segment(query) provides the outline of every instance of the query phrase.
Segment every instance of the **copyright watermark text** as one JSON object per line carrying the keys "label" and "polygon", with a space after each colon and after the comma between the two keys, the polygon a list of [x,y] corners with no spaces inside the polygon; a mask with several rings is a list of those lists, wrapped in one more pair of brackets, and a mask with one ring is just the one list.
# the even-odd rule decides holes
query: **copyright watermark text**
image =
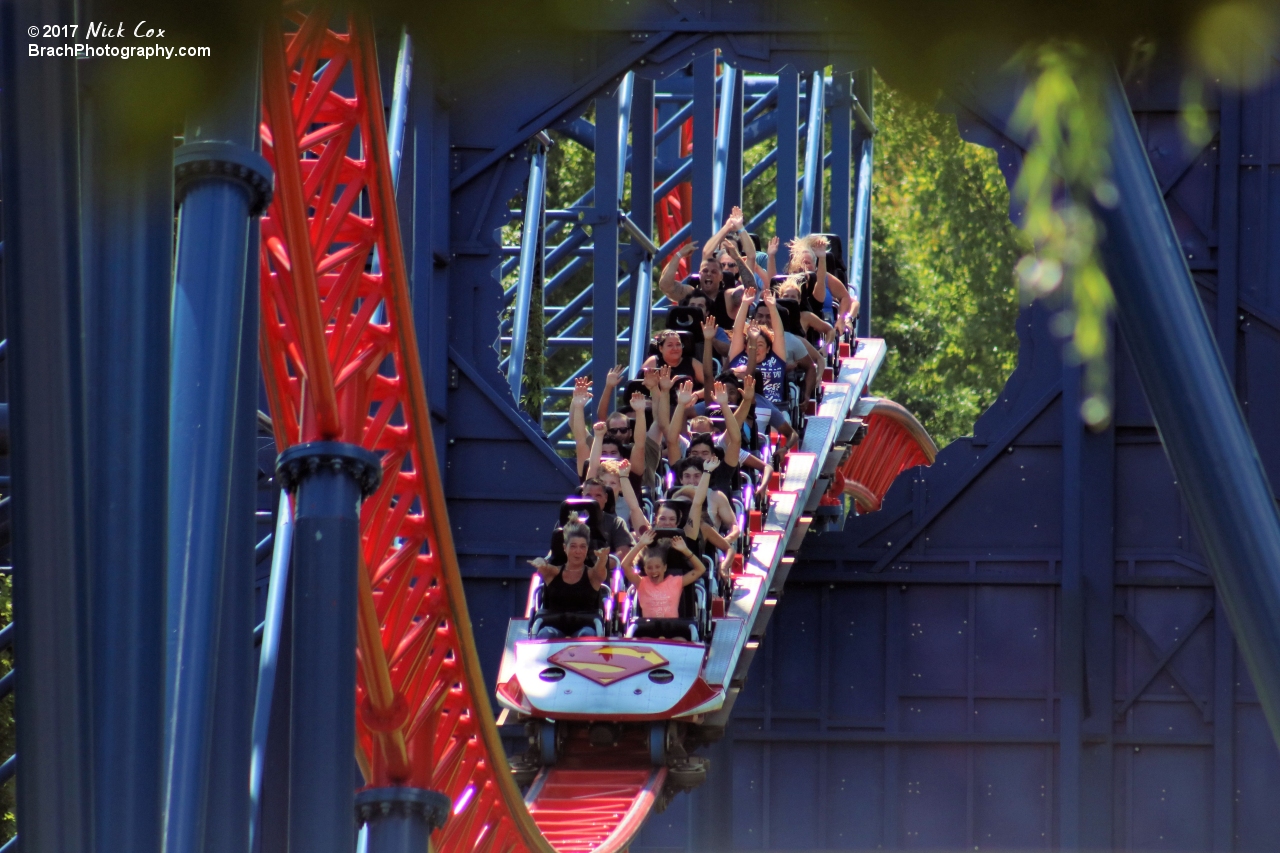
{"label": "copyright watermark text", "polygon": [[[212,56],[209,46],[179,46],[163,44],[167,32],[162,28],[142,19],[132,26],[122,22],[107,22],[95,21],[84,24],[46,24],[29,26],[27,32],[28,38],[60,41],[54,44],[33,42],[28,43],[28,56],[32,57],[149,59],[156,58],[165,59]],[[143,39],[153,42],[146,44],[126,43]]]}

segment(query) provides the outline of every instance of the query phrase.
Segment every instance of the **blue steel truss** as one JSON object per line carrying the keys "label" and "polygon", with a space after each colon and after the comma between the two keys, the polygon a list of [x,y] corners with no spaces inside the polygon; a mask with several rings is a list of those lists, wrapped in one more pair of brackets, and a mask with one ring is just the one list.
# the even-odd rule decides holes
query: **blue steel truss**
{"label": "blue steel truss", "polygon": [[[547,135],[531,140],[530,167],[523,208],[510,211],[511,220],[521,222],[520,236],[537,233],[540,239],[502,246],[503,305],[511,314],[499,323],[501,360],[514,400],[521,400],[530,311],[543,311],[546,356],[566,350],[583,355],[565,365],[563,358],[547,375],[542,425],[553,445],[570,450],[567,402],[576,379],[587,375],[600,382],[593,353],[608,352],[604,371],[616,362],[627,364],[630,376],[638,375],[655,322],[665,316],[669,303],[653,286],[653,275],[696,230],[703,238],[720,226],[729,208],[741,204],[744,189],[764,179],[771,166],[777,170],[776,194],[761,210],[745,211],[750,232],[775,223],[783,243],[798,233],[823,232],[840,236],[855,294],[863,282],[870,210],[872,122],[852,90],[852,74],[743,74],[724,62],[695,62],[682,72],[654,82],[627,73],[614,95],[595,101],[618,113],[617,135],[607,135],[608,148],[603,148],[594,124],[580,115],[550,126],[557,135],[609,162],[617,161],[617,223],[599,220],[589,233],[585,225],[596,210],[596,186],[563,209],[545,209]],[[659,246],[651,232],[657,203],[682,182],[711,187],[711,215],[692,219]],[[616,249],[623,262],[615,284],[616,322],[609,325],[603,285],[585,278],[587,268],[609,270],[608,260],[598,255],[596,233],[619,237],[615,224],[630,238]],[[695,144],[693,152],[680,156],[679,133],[685,121],[699,112],[716,123],[710,158]],[[796,168],[778,165],[799,151],[797,139],[777,141],[780,116],[806,115],[795,131],[804,141],[803,170],[790,181]],[[628,173],[633,187],[654,186],[652,193],[632,193],[629,212],[620,203]],[[844,190],[825,211],[823,177]],[[744,152],[768,144],[745,172]],[[542,283],[543,305],[530,305],[535,279]],[[855,210],[850,214],[851,159],[859,163],[853,178]],[[806,106],[784,103],[783,90]],[[823,137],[829,128],[832,142],[828,148]],[[605,256],[616,250],[601,244]]]}

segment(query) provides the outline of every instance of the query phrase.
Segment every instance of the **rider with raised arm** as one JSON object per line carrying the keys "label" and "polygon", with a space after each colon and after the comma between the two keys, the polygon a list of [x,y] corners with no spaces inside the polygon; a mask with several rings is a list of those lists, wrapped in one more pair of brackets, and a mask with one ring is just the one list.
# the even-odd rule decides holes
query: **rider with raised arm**
{"label": "rider with raised arm", "polygon": [[660,289],[673,304],[678,304],[688,295],[696,290],[703,292],[708,297],[710,313],[723,329],[732,326],[732,320],[726,300],[732,288],[726,286],[723,270],[716,258],[716,253],[727,234],[742,229],[742,211],[735,207],[721,229],[704,245],[698,273],[699,279],[697,287],[688,282],[678,282],[676,278],[680,261],[692,254],[696,248],[692,243],[688,243],[672,256],[664,268],[659,283]]}
{"label": "rider with raised arm", "polygon": [[[655,530],[651,529],[644,533],[622,561],[622,567],[629,581],[636,587],[641,611],[646,618],[679,618],[679,604],[683,588],[696,582],[706,571],[705,563],[695,557],[682,537],[671,538],[669,546],[655,545],[657,539]],[[675,550],[684,556],[692,568],[682,575],[668,575],[668,556],[669,550]],[[635,569],[635,561],[643,553],[643,571]]]}

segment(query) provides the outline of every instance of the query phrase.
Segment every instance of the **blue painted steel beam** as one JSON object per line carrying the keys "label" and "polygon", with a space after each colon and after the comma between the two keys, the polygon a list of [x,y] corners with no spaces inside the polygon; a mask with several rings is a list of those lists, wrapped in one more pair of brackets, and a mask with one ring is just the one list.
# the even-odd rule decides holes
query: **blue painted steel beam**
{"label": "blue painted steel beam", "polygon": [[[257,461],[258,441],[257,401],[260,384],[258,354],[258,252],[249,250],[245,259],[245,292],[239,358],[239,372],[233,428],[224,583],[217,638],[218,645],[212,733],[215,749],[206,773],[209,792],[203,850],[239,852],[248,849],[252,809],[246,781],[250,775],[256,666],[254,639],[255,614]],[[259,226],[256,219],[250,222],[249,247],[259,246]]]}
{"label": "blue painted steel beam", "polygon": [[[860,264],[859,288],[853,293],[860,303],[856,331],[858,337],[870,337],[872,316],[871,248],[871,209],[870,205],[874,148],[869,129],[859,122],[857,139],[861,140],[862,155],[866,160],[866,204],[864,222],[861,226],[855,222],[854,237],[863,241],[864,248],[860,258],[851,249],[849,262],[850,278],[854,278],[853,272],[855,263]],[[857,69],[854,75],[852,93],[868,119],[874,119],[874,79],[872,69]],[[863,181],[862,165],[860,160],[858,180]],[[861,182],[857,198],[861,198]]]}
{"label": "blue painted steel beam", "polygon": [[89,850],[92,835],[88,644],[84,486],[82,380],[77,85],[78,61],[20,58],[30,20],[75,22],[75,3],[64,1],[0,6],[0,109],[0,132],[3,136],[4,262],[11,447],[13,600],[18,619],[15,624],[16,678],[21,680],[15,701],[17,752],[23,756],[23,780],[17,791],[17,815],[27,850]]}
{"label": "blue painted steel beam", "polygon": [[[631,218],[644,233],[652,236],[655,204],[658,196],[650,190],[654,183],[654,156],[656,148],[656,135],[654,129],[654,81],[641,78],[636,80],[632,98],[632,119],[631,128],[633,161]],[[645,357],[651,324],[651,306],[653,293],[652,274],[653,259],[634,240],[631,249],[630,280],[631,326],[630,330],[629,375],[638,376]]]}
{"label": "blue painted steel beam", "polygon": [[1177,480],[1214,573],[1215,583],[1274,737],[1280,740],[1280,543],[1280,523],[1272,491],[1217,348],[1119,79],[1111,78],[1107,92],[1107,112],[1113,130],[1110,151],[1120,203],[1097,211],[1107,231],[1101,250],[1115,291],[1118,322],[1136,367]]}
{"label": "blue painted steel beam", "polygon": [[81,203],[86,407],[93,415],[93,428],[86,431],[87,554],[92,620],[94,849],[159,852],[162,842],[165,666],[166,515],[169,367],[170,278],[173,246],[173,147],[171,135],[160,130],[143,139],[128,133],[111,110],[109,66],[84,62],[81,90]]}
{"label": "blue painted steel beam", "polygon": [[[228,549],[235,523],[230,514],[253,510],[243,505],[233,472],[237,465],[238,407],[243,408],[241,358],[249,349],[243,343],[246,300],[258,301],[245,282],[249,262],[250,216],[264,209],[270,186],[270,171],[255,150],[258,115],[257,45],[226,56],[218,96],[188,116],[185,143],[175,155],[180,211],[174,280],[170,382],[168,573],[168,639],[166,705],[166,850],[201,850],[210,829],[237,837],[242,848],[248,839],[247,785],[227,790],[218,783],[229,778],[247,779],[249,743],[213,744],[220,726],[218,692],[233,675],[224,669],[252,661],[228,660],[218,636],[223,627],[251,633],[252,623],[240,625],[239,596],[252,594],[252,575],[232,563],[250,556]],[[231,697],[250,708],[250,695]]]}
{"label": "blue painted steel beam", "polygon": [[617,149],[619,153],[617,179],[617,193],[620,201],[624,196],[625,186],[625,176],[631,164],[628,148],[629,129],[631,117],[632,96],[634,90],[635,76],[633,72],[628,72],[623,78],[618,88],[619,113],[617,124]]}
{"label": "blue painted steel beam", "polygon": [[741,206],[743,194],[744,108],[744,98],[745,74],[739,72],[735,74],[728,121],[729,140],[723,177],[724,183],[722,212],[726,213],[734,207]]}
{"label": "blue painted steel beam", "polygon": [[398,186],[399,175],[403,155],[413,64],[413,43],[406,27],[401,34],[393,87],[393,95],[391,109],[388,121],[388,147],[393,186]]}
{"label": "blue painted steel beam", "polygon": [[[775,233],[784,246],[797,235],[797,174],[799,107],[799,73],[790,65],[778,72],[777,119],[777,160],[775,210],[776,222]],[[785,254],[779,262],[785,264]]]}
{"label": "blue painted steel beam", "polygon": [[717,59],[715,52],[708,52],[693,59],[693,142],[692,209],[687,220],[693,225],[691,237],[700,248],[720,226],[721,222],[715,220],[714,198],[715,172],[716,71]]}
{"label": "blue painted steel beam", "polygon": [[261,850],[262,803],[268,740],[279,674],[288,671],[290,662],[281,658],[282,635],[285,629],[285,610],[288,599],[288,583],[293,531],[292,508],[287,493],[281,490],[273,546],[271,571],[267,594],[266,612],[263,626],[254,712],[250,774],[250,851]]}
{"label": "blue painted steel beam", "polygon": [[546,151],[542,143],[534,143],[535,147],[531,155],[530,172],[526,191],[519,271],[512,320],[512,342],[507,377],[513,398],[518,406],[522,398],[522,386],[530,307],[535,277],[541,281],[541,254],[542,210],[545,200],[546,172]]}
{"label": "blue painted steel beam", "polygon": [[[871,200],[873,173],[873,139],[868,137],[861,141],[858,163],[857,178],[849,267],[849,289],[852,297],[864,304],[869,303],[869,297],[863,300],[863,291],[869,271],[871,246],[870,233]],[[864,313],[869,331],[870,313],[869,307],[864,311],[860,305],[858,323],[862,323]]]}
{"label": "blue painted steel beam", "polygon": [[806,233],[823,232],[822,199],[822,188],[825,115],[824,105],[825,89],[822,72],[817,70],[811,77],[806,94],[808,110],[804,179],[799,228]]}
{"label": "blue painted steel beam", "polygon": [[718,229],[726,215],[725,194],[733,127],[734,99],[738,77],[737,69],[725,63],[719,79],[719,92],[718,121],[716,126],[712,188],[712,196],[713,200],[711,218],[714,227]]}
{"label": "blue painted steel beam", "polygon": [[288,850],[299,853],[352,853],[356,832],[354,773],[355,729],[357,574],[359,568],[359,510],[361,501],[373,492],[381,476],[379,457],[356,445],[337,442],[308,442],[291,447],[280,455],[276,473],[282,485],[294,496],[295,514],[290,591],[291,647],[289,734]]}
{"label": "blue painted steel beam", "polygon": [[843,259],[846,269],[850,267],[853,248],[851,244],[852,225],[851,206],[851,186],[853,178],[853,149],[852,77],[849,72],[836,70],[831,77],[830,95],[827,104],[831,129],[830,232],[840,236],[845,257]]}
{"label": "blue painted steel beam", "polygon": [[[594,311],[592,322],[593,393],[596,399],[602,399],[607,373],[617,362],[617,286],[619,263],[619,231],[617,177],[621,155],[615,134],[598,134],[595,161],[595,205],[590,218],[594,246],[592,300]],[[610,128],[617,127],[620,115],[619,91],[595,98],[597,127]]]}

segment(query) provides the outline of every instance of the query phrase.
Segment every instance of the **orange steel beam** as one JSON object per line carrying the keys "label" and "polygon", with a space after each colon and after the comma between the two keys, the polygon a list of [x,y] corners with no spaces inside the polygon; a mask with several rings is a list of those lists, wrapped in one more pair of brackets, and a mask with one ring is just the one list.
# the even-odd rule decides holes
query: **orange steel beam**
{"label": "orange steel beam", "polygon": [[306,208],[293,115],[289,97],[285,47],[281,29],[278,21],[270,21],[264,28],[263,70],[264,74],[264,106],[273,129],[272,143],[276,153],[275,166],[280,218],[290,261],[290,273],[294,286],[299,338],[318,430],[323,438],[336,438],[341,432],[333,375],[326,348],[312,248],[308,232]]}

